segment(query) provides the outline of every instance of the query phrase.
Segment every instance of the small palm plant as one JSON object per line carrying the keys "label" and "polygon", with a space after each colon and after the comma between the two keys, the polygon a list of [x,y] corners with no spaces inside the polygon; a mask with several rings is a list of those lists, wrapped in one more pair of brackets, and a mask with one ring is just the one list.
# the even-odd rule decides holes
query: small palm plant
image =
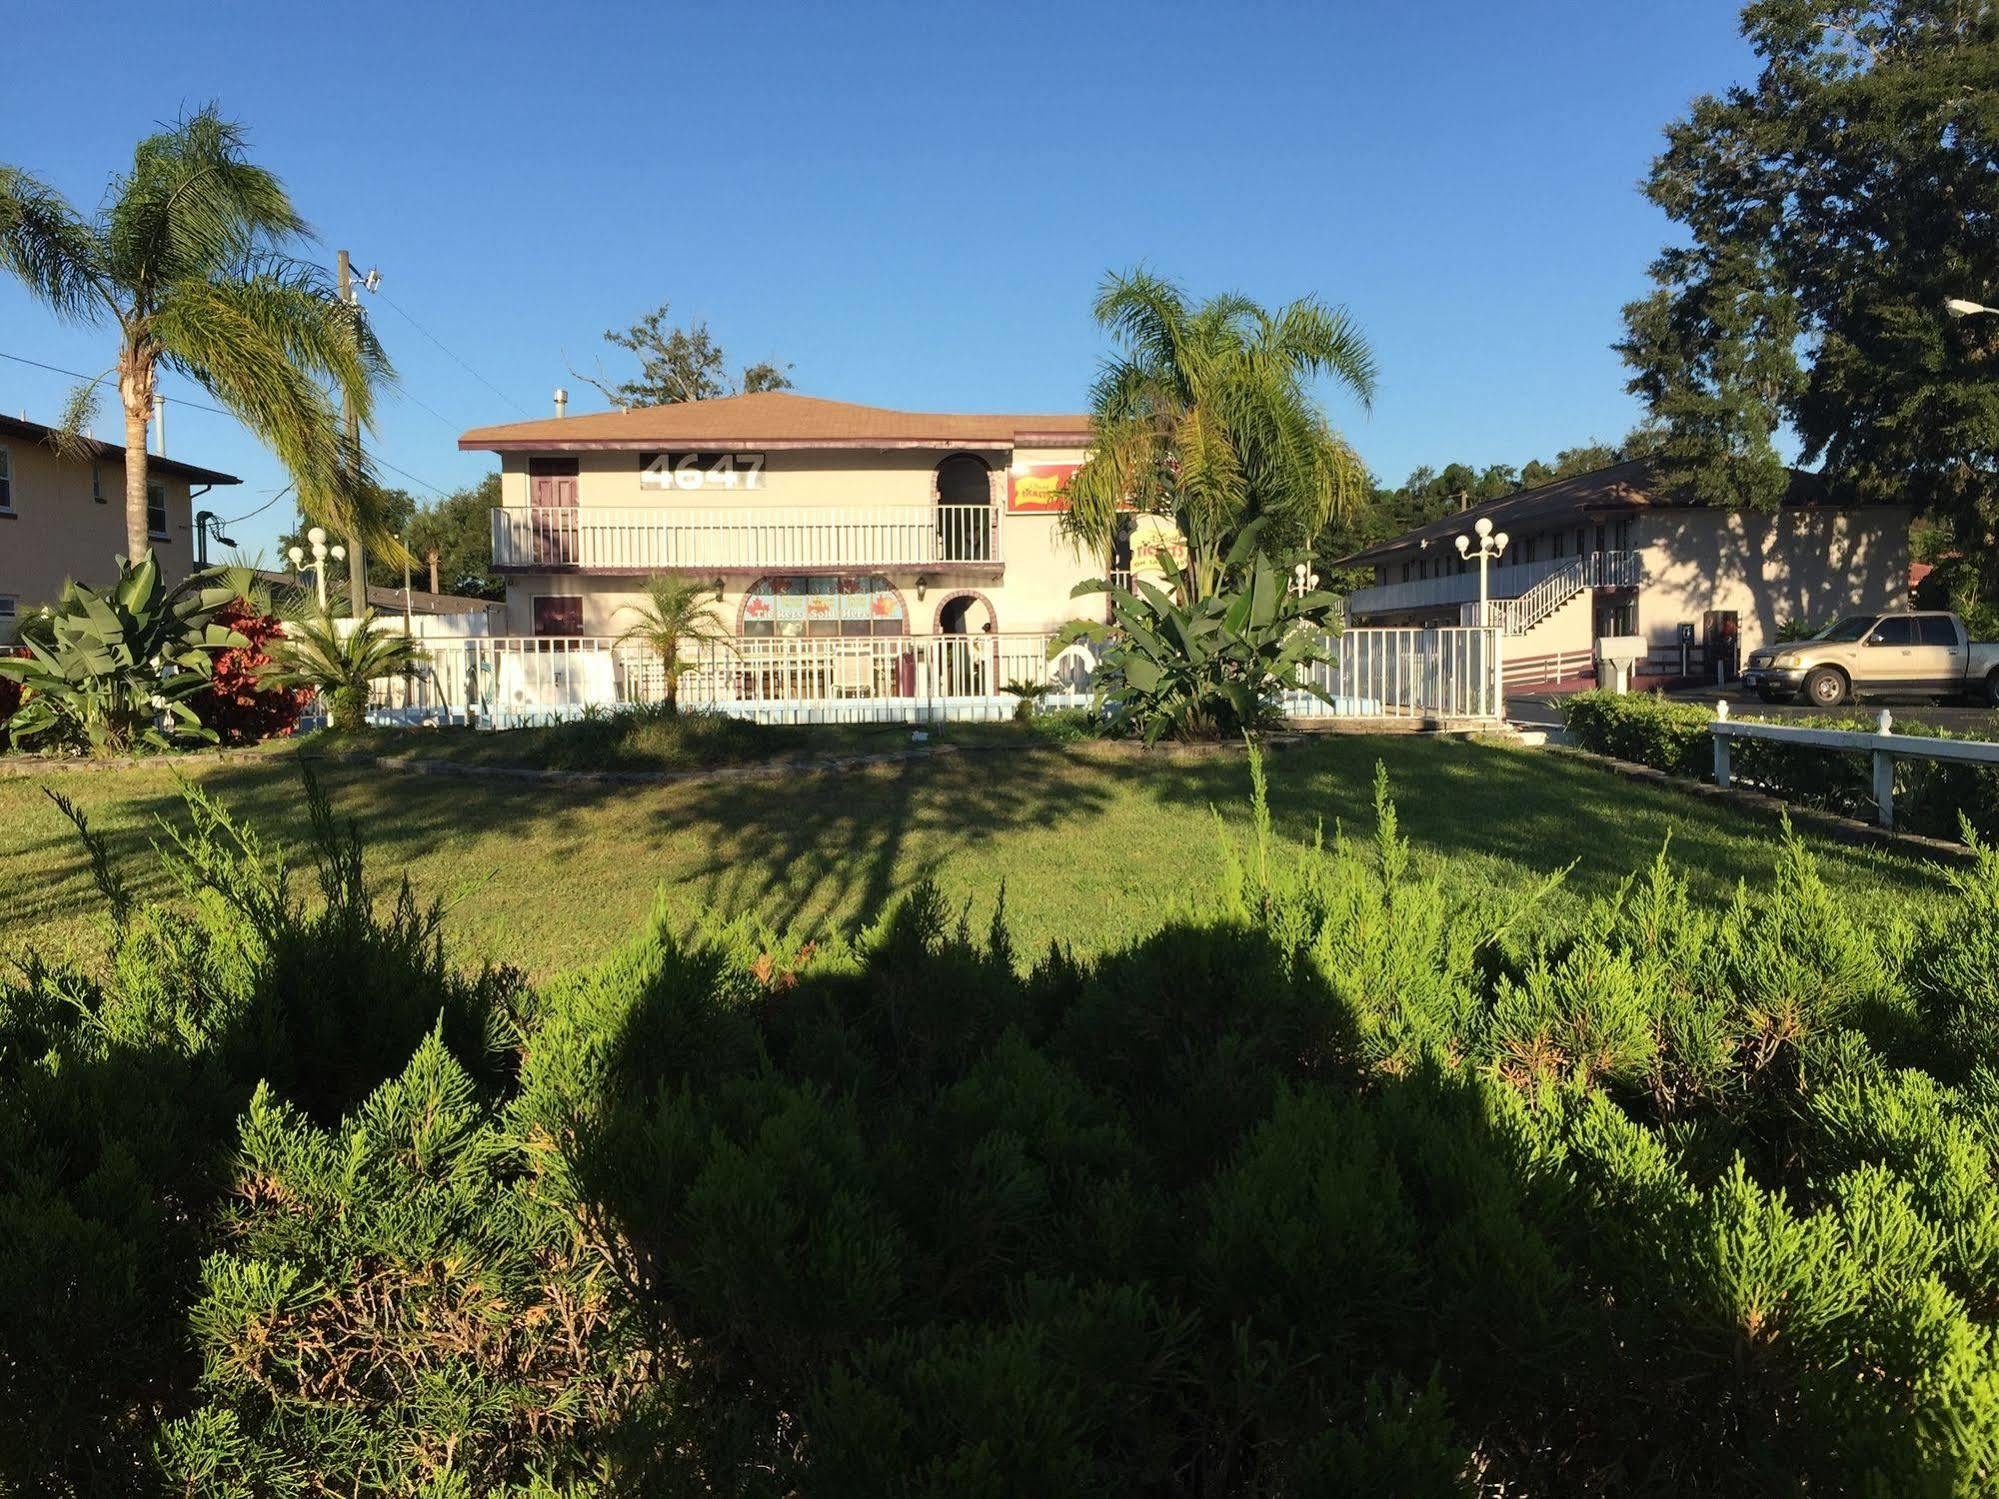
{"label": "small palm plant", "polygon": [[342,732],[364,729],[370,687],[374,681],[408,672],[425,660],[420,644],[405,634],[375,629],[375,612],[366,611],[346,629],[330,612],[317,612],[288,623],[284,635],[270,642],[271,663],[261,675],[267,686],[316,689],[327,700],[331,727]]}
{"label": "small palm plant", "polygon": [[673,574],[657,574],[646,579],[644,604],[627,606],[618,612],[635,616],[634,622],[618,636],[620,642],[642,644],[659,658],[664,678],[663,705],[669,714],[678,714],[679,681],[689,664],[682,657],[686,645],[714,644],[733,651],[733,637],[711,609],[721,596],[720,590]]}

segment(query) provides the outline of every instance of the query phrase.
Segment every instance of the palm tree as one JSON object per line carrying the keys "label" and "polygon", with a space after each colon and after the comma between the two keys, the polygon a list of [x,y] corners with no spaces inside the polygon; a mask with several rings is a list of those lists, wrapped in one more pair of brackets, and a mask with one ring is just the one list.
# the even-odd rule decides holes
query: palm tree
{"label": "palm tree", "polygon": [[327,699],[333,729],[352,732],[364,728],[369,689],[374,681],[411,671],[425,659],[419,643],[401,632],[376,630],[374,611],[365,611],[351,622],[337,619],[330,611],[314,611],[288,623],[284,634],[269,644],[271,661],[261,676],[270,686],[314,689]]}
{"label": "palm tree", "polygon": [[[371,416],[373,383],[391,375],[386,357],[358,310],[344,302],[323,272],[280,253],[309,232],[278,178],[247,160],[242,130],[210,106],[139,142],[129,172],[113,179],[102,208],[87,220],[56,190],[21,169],[0,164],[0,263],[63,319],[115,326],[119,340],[115,374],[124,417],[127,551],[136,562],[148,549],[146,431],[162,366],[190,378],[244,423],[283,462],[295,480],[302,511],[324,524],[370,541],[372,493],[358,445],[347,440],[328,385],[343,395],[364,424]],[[97,380],[73,393],[60,428],[75,445],[94,414]]]}
{"label": "palm tree", "polygon": [[721,596],[720,590],[674,574],[656,574],[648,578],[645,585],[646,603],[624,607],[617,612],[636,616],[633,624],[619,635],[620,643],[642,643],[660,659],[664,678],[664,706],[669,713],[678,713],[678,683],[687,666],[681,656],[685,644],[716,644],[733,651],[733,638],[711,609]]}
{"label": "palm tree", "polygon": [[1306,549],[1329,520],[1352,514],[1368,491],[1368,472],[1357,454],[1330,426],[1307,387],[1313,377],[1328,376],[1367,405],[1376,386],[1373,357],[1364,337],[1345,312],[1306,297],[1270,312],[1246,298],[1226,294],[1193,306],[1173,284],[1141,270],[1108,278],[1095,301],[1094,316],[1120,345],[1092,388],[1094,443],[1091,455],[1068,483],[1063,529],[1075,542],[1100,556],[1110,556],[1122,514],[1134,509],[1171,518],[1188,550],[1180,587],[1190,604],[1212,592],[1234,539],[1248,522],[1262,517],[1269,542],[1278,553]]}

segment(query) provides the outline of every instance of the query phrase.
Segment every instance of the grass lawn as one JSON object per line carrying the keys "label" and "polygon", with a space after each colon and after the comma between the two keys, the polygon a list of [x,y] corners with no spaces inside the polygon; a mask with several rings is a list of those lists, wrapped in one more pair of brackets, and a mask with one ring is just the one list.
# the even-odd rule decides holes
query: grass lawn
{"label": "grass lawn", "polygon": [[[1240,824],[1248,793],[1242,755],[1138,758],[1102,745],[1020,741],[1012,747],[834,773],[648,785],[585,782],[545,784],[322,764],[319,771],[338,810],[361,821],[373,876],[384,883],[406,873],[421,893],[453,903],[447,932],[461,960],[508,960],[540,975],[599,956],[642,921],[658,897],[672,919],[759,909],[775,923],[849,924],[926,876],[984,920],[1003,881],[1016,938],[1031,951],[1055,938],[1092,951],[1151,930],[1176,900],[1204,893],[1219,861],[1212,807]],[[1578,860],[1558,903],[1606,892],[1653,857],[1666,837],[1703,894],[1717,897],[1770,871],[1777,833],[1772,823],[1547,753],[1464,741],[1325,735],[1270,756],[1271,804],[1281,833],[1306,840],[1317,822],[1367,829],[1374,763],[1386,761],[1405,828],[1427,865],[1467,888],[1489,892]],[[0,956],[29,943],[94,951],[100,906],[72,830],[38,789],[44,781],[71,796],[110,838],[127,874],[142,891],[164,888],[144,846],[159,817],[180,817],[174,764],[0,778]],[[285,749],[239,763],[194,759],[178,763],[266,835],[295,846],[302,836],[294,750]],[[1827,878],[1873,912],[1942,887],[1940,868],[1922,859],[1821,843]],[[459,752],[507,757],[474,742]]]}

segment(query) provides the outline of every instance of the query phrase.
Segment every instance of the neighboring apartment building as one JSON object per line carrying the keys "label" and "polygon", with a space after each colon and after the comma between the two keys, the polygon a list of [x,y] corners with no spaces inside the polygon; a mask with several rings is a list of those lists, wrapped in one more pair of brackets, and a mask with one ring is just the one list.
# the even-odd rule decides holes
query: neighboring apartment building
{"label": "neighboring apartment building", "polygon": [[[64,457],[52,445],[53,429],[21,418],[0,417],[0,641],[11,640],[16,619],[26,610],[55,601],[67,579],[102,585],[115,576],[115,559],[126,552],[124,447],[93,441],[86,456]],[[193,570],[197,552],[194,525],[195,500],[214,486],[240,483],[234,476],[159,456],[148,456],[149,528],[154,551],[167,578],[178,579]]]}
{"label": "neighboring apartment building", "polygon": [[1050,633],[1083,613],[1101,617],[1102,605],[1069,597],[1078,580],[1102,576],[1114,559],[1081,557],[1059,533],[1058,484],[1082,461],[1092,430],[1086,415],[975,415],[904,412],[774,392],[475,429],[460,439],[460,448],[499,454],[503,503],[493,514],[493,571],[507,578],[507,632],[535,636],[609,636],[624,629],[648,574],[672,571],[712,582],[722,590],[716,614],[740,637],[763,638]]}
{"label": "neighboring apartment building", "polygon": [[1781,506],[1771,511],[1708,506],[1685,487],[1666,484],[1647,460],[1633,460],[1477,505],[1349,557],[1340,565],[1372,567],[1376,583],[1348,596],[1349,616],[1360,625],[1476,623],[1479,565],[1458,556],[1454,540],[1486,517],[1509,539],[1488,577],[1493,623],[1503,626],[1506,678],[1514,686],[1571,680],[1588,674],[1597,637],[1642,635],[1649,651],[1638,674],[1653,680],[1735,674],[1749,651],[1771,641],[1786,621],[1824,623],[1843,613],[1906,607],[1909,597],[1909,511],[1900,507],[1838,507],[1816,476],[1795,470]]}

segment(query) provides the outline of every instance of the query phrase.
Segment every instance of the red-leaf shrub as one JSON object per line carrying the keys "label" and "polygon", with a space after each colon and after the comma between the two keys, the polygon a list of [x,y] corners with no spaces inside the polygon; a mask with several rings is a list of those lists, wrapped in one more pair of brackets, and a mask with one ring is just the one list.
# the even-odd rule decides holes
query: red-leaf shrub
{"label": "red-leaf shrub", "polygon": [[[8,747],[9,741],[4,727],[21,704],[23,689],[19,682],[8,676],[0,676],[0,752]],[[0,657],[24,657],[29,654],[24,648],[16,647],[10,648],[0,647]]]}
{"label": "red-leaf shrub", "polygon": [[216,652],[213,657],[212,683],[188,701],[203,725],[215,731],[223,745],[240,745],[291,734],[311,694],[309,690],[261,686],[258,672],[271,660],[266,644],[281,631],[279,617],[259,612],[239,598],[220,608],[213,621],[242,635],[249,644]]}

